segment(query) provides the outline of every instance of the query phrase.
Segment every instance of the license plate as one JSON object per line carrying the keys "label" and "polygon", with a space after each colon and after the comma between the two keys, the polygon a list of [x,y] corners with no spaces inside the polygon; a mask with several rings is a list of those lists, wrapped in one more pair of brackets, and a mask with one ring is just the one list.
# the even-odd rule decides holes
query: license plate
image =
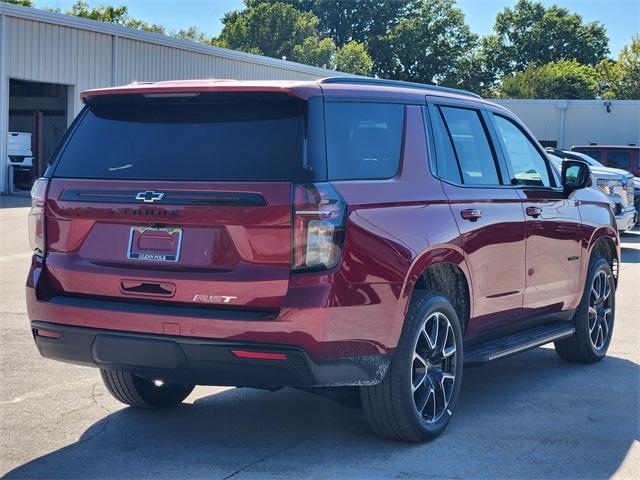
{"label": "license plate", "polygon": [[130,230],[127,258],[137,260],[168,262],[176,262],[179,260],[182,240],[182,228],[165,228],[145,227],[133,226]]}

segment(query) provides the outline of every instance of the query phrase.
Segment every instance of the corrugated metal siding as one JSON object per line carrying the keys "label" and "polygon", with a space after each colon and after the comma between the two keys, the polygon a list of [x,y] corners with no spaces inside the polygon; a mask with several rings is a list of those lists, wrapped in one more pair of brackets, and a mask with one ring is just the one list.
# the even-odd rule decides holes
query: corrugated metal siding
{"label": "corrugated metal siding", "polygon": [[111,65],[112,57],[111,36],[94,32],[12,17],[6,17],[6,38],[6,74],[11,78],[76,86],[75,94],[84,89],[109,86],[111,82]]}
{"label": "corrugated metal siding", "polygon": [[118,78],[120,83],[128,83],[132,81],[153,81],[183,79],[212,78],[231,78],[240,80],[261,79],[290,79],[294,80],[315,79],[319,76],[267,65],[262,65],[235,59],[230,59],[214,55],[195,52],[124,38],[119,38],[118,67]]}

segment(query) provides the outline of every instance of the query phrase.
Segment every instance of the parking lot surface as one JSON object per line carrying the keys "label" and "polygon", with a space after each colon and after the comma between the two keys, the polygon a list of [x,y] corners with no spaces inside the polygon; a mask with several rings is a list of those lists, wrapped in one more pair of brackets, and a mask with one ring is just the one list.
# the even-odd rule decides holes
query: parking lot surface
{"label": "parking lot surface", "polygon": [[607,359],[595,365],[572,365],[562,362],[549,346],[465,372],[461,401],[446,432],[434,442],[418,445],[381,440],[371,433],[361,412],[292,388],[271,392],[248,389],[197,387],[184,405],[170,411],[144,411],[127,408],[110,397],[95,369],[64,364],[40,358],[31,336],[25,309],[23,288],[30,260],[26,225],[27,199],[0,196],[0,442],[0,474],[9,478],[172,478],[181,477],[216,478],[518,478],[639,478],[640,462],[640,230],[623,235],[621,278],[617,296],[615,331]]}

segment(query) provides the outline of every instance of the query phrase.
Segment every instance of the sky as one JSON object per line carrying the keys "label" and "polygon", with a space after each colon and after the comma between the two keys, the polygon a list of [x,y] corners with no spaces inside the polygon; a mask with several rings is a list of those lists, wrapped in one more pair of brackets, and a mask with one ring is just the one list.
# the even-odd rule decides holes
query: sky
{"label": "sky", "polygon": [[[220,20],[226,11],[243,9],[243,0],[87,0],[92,7],[106,4],[127,6],[131,16],[153,23],[165,25],[169,31],[175,31],[194,25],[209,35],[218,35],[222,26]],[[557,4],[581,15],[585,21],[599,21],[606,26],[610,42],[611,55],[615,57],[621,48],[630,42],[631,36],[640,32],[640,0],[541,0],[544,5]],[[457,4],[465,14],[466,20],[472,31],[480,35],[491,34],[496,14],[506,7],[514,5],[517,0],[457,0]],[[75,0],[35,0],[38,7],[57,7],[63,10],[68,10]]]}

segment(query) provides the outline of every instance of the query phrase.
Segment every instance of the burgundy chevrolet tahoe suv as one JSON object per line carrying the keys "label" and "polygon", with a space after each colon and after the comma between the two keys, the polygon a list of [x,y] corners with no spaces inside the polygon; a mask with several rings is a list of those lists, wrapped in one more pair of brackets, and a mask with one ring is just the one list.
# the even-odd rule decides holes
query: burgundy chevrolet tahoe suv
{"label": "burgundy chevrolet tahoe suv", "polygon": [[612,214],[605,196],[589,188],[589,168],[580,161],[565,161],[560,176],[525,126],[507,110],[465,91],[373,79],[330,78],[303,82],[243,82],[223,80],[145,83],[85,92],[81,97],[86,105],[62,141],[44,177],[34,185],[30,225],[34,254],[25,292],[34,339],[43,357],[99,368],[106,386],[118,400],[136,407],[170,407],[182,402],[197,384],[267,388],[290,386],[318,392],[358,392],[364,412],[376,434],[416,442],[438,436],[450,420],[460,394],[463,366],[478,364],[553,342],[559,356],[568,361],[591,363],[605,356],[612,334],[620,246]]}

